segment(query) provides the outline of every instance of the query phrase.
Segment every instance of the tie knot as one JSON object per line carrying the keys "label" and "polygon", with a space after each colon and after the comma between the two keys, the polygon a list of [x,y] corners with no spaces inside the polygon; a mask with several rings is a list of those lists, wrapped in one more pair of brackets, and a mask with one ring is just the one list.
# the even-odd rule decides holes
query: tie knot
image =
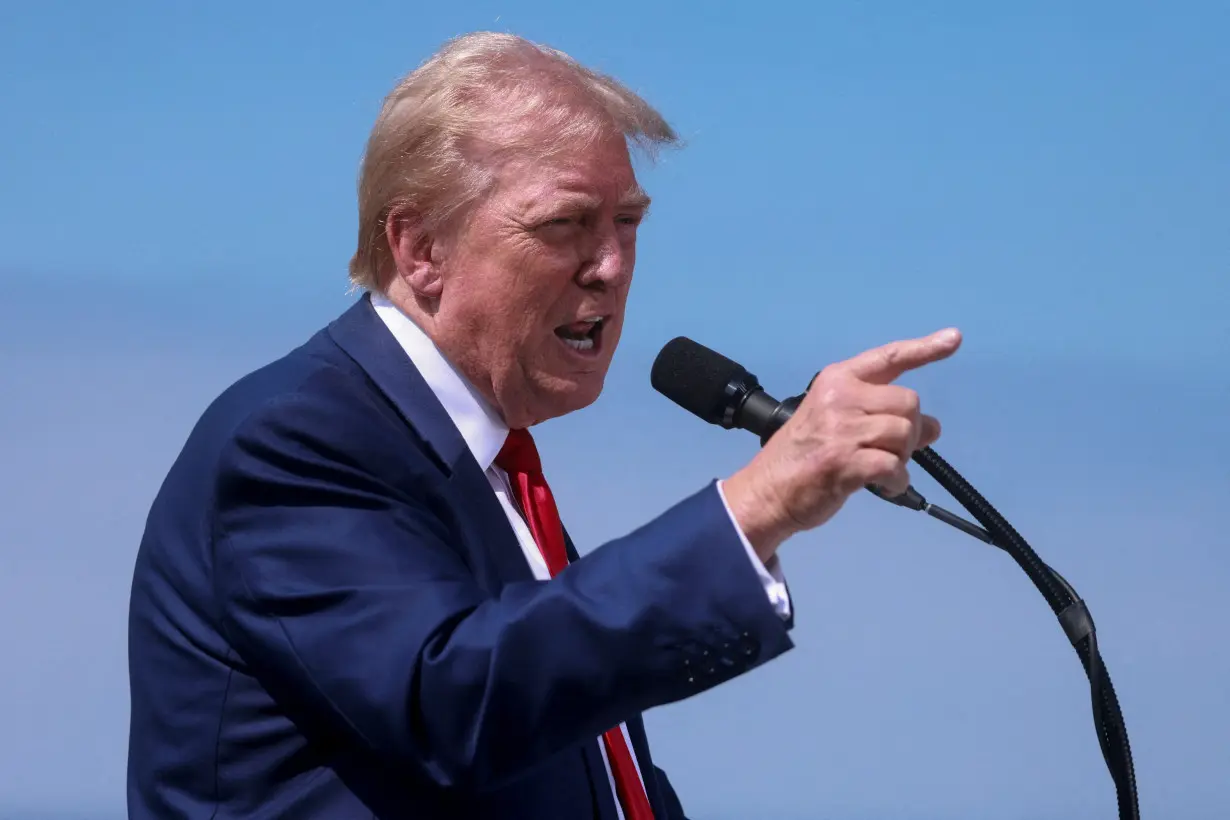
{"label": "tie knot", "polygon": [[495,463],[505,471],[511,473],[521,473],[542,474],[541,462],[534,441],[528,430],[524,429],[512,429],[509,433],[504,445],[496,457]]}

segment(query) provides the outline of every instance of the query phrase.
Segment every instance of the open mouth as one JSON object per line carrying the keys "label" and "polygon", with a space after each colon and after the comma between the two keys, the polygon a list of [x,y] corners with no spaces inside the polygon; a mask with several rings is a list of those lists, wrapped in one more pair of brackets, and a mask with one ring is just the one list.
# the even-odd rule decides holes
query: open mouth
{"label": "open mouth", "polygon": [[592,354],[598,352],[601,348],[601,338],[605,317],[596,317],[558,327],[554,331],[557,337],[566,345],[574,351],[583,354]]}

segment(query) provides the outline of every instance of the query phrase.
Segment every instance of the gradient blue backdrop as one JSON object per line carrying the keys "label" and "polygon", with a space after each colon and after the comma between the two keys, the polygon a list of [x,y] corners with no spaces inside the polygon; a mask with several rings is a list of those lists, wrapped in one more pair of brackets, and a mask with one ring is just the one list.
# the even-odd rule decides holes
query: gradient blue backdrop
{"label": "gradient blue backdrop", "polygon": [[[355,234],[354,178],[363,141],[385,90],[450,35],[486,27],[542,39],[620,77],[660,106],[689,142],[642,174],[656,201],[643,235],[627,330],[604,396],[593,408],[543,427],[539,436],[566,519],[588,551],[747,460],[755,440],[698,423],[650,390],[647,369],[662,342],[686,333],[743,361],[779,396],[798,391],[821,365],[882,342],[957,324],[967,341],[957,358],[905,379],[946,424],[939,447],[1090,601],[1133,742],[1145,818],[1204,820],[1230,816],[1230,700],[1227,404],[1230,399],[1230,7],[1222,3],[1007,3],[653,4],[407,3],[166,3],[0,3],[0,659],[0,818],[121,818],[128,714],[124,625],[130,570],[148,502],[201,408],[230,381],[294,345],[349,304],[344,274]],[[657,753],[697,818],[1064,818],[1113,818],[1114,796],[1093,734],[1083,673],[1042,599],[1005,555],[863,493],[830,525],[790,543],[782,552],[798,609],[797,650],[765,669],[648,717]],[[923,493],[943,495],[920,473]]]}

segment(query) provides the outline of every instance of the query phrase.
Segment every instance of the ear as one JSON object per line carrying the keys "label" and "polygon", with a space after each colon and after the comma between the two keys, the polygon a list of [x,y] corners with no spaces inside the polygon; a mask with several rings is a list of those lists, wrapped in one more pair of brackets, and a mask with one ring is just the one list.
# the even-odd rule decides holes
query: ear
{"label": "ear", "polygon": [[437,300],[442,293],[443,285],[440,268],[442,248],[433,232],[426,230],[421,217],[410,209],[394,209],[390,213],[385,223],[386,238],[390,248],[395,267],[395,276],[403,282],[418,299]]}

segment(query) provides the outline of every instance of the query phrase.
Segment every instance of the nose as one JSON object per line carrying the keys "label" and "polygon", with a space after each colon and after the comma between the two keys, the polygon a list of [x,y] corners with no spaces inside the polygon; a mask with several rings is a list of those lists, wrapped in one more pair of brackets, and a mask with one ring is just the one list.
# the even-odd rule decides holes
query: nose
{"label": "nose", "polygon": [[576,281],[583,287],[593,289],[614,289],[627,284],[631,277],[635,256],[635,246],[627,242],[615,225],[611,225],[606,230],[592,232],[589,251],[585,257]]}

